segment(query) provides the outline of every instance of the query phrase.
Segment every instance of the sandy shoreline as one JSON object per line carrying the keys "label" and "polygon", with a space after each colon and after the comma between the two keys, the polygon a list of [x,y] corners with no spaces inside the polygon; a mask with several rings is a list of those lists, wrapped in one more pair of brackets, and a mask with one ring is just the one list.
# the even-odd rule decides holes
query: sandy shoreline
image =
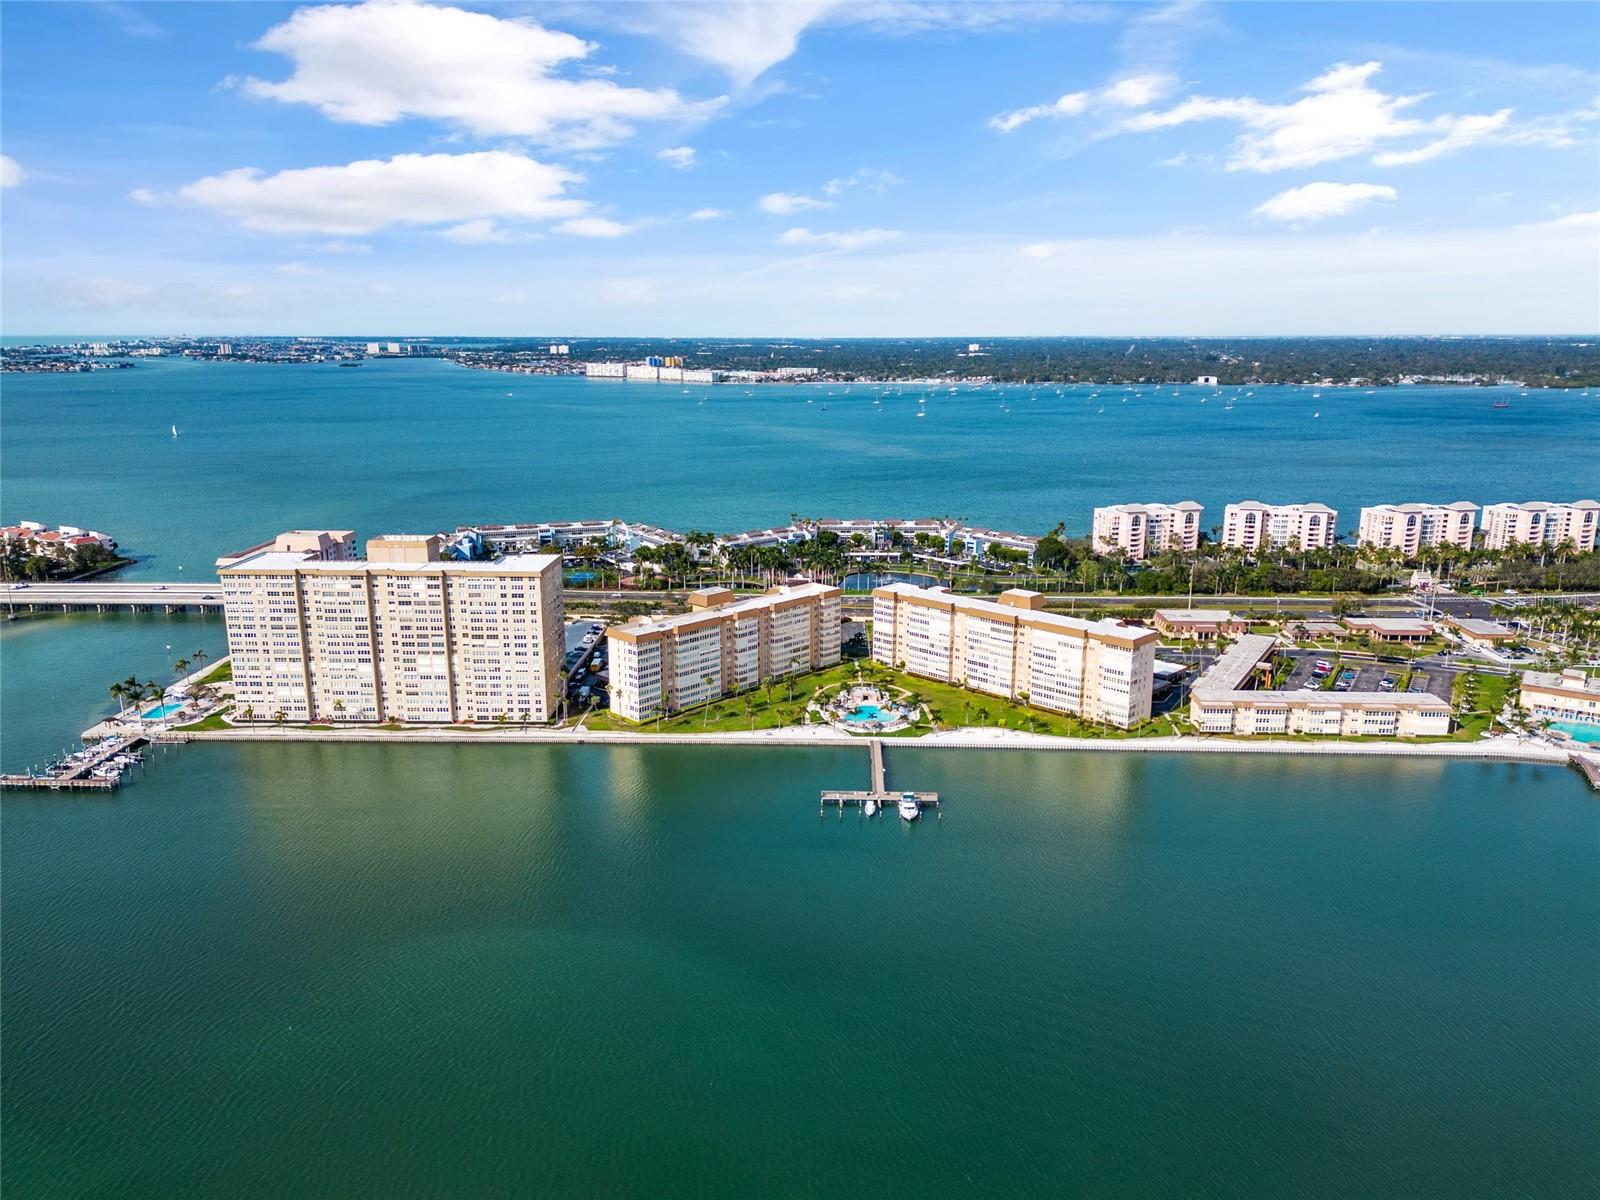
{"label": "sandy shoreline", "polygon": [[[1219,753],[1361,757],[1395,757],[1529,762],[1565,765],[1570,752],[1543,742],[1507,737],[1457,743],[1291,742],[1192,736],[1133,739],[1072,738],[984,728],[965,728],[932,733],[914,738],[882,738],[887,748],[1012,749],[1146,753]],[[866,746],[868,739],[845,734],[822,725],[757,731],[692,734],[654,734],[641,732],[494,728],[484,729],[426,728],[396,730],[359,728],[325,730],[261,728],[168,733],[160,740],[209,742],[301,742],[469,744],[824,746]]]}

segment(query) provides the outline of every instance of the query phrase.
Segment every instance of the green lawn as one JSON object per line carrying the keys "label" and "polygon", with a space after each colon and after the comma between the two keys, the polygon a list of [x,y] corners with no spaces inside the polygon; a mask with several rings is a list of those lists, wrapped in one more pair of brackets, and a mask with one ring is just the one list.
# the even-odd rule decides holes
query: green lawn
{"label": "green lawn", "polygon": [[196,722],[175,727],[178,732],[192,732],[221,730],[233,728],[222,719],[225,713],[231,709],[232,705],[226,705]]}
{"label": "green lawn", "polygon": [[200,685],[212,685],[224,682],[231,682],[232,678],[231,659],[218,664],[198,681]]}
{"label": "green lawn", "polygon": [[777,728],[800,724],[807,703],[819,690],[832,689],[856,679],[854,662],[845,662],[821,671],[795,676],[792,691],[787,680],[773,681],[770,701],[765,687],[716,701],[711,704],[636,725],[603,709],[598,709],[581,721],[587,729],[597,731],[623,731],[683,734]]}
{"label": "green lawn", "polygon": [[1515,681],[1513,677],[1472,672],[1459,674],[1454,682],[1452,700],[1458,710],[1458,728],[1452,736],[1452,740],[1467,740],[1478,737],[1497,721]]}

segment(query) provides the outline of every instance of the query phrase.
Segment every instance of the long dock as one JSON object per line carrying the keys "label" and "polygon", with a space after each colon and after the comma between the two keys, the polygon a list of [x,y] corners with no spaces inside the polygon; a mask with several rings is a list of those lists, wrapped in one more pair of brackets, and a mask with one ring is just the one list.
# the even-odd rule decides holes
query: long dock
{"label": "long dock", "polygon": [[1585,754],[1573,753],[1569,756],[1569,763],[1580,771],[1588,781],[1592,788],[1600,791],[1600,760]]}
{"label": "long dock", "polygon": [[942,817],[939,794],[935,792],[911,792],[890,791],[887,786],[886,771],[881,739],[874,738],[869,741],[870,790],[822,790],[819,813],[832,804],[841,810],[850,806],[863,806],[870,801],[875,802],[881,811],[896,805],[904,798],[912,797],[921,809],[932,808]]}
{"label": "long dock", "polygon": [[25,774],[0,775],[0,790],[83,790],[112,791],[120,787],[120,779],[95,776],[93,771],[117,755],[136,749],[145,744],[147,739],[141,735],[127,738],[108,739],[100,745],[92,756],[66,770],[48,772],[39,775]]}

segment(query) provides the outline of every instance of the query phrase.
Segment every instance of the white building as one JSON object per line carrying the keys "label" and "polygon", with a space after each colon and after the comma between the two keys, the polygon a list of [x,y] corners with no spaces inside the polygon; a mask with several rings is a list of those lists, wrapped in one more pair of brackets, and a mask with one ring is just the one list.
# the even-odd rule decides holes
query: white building
{"label": "white building", "polygon": [[1259,501],[1250,500],[1226,505],[1222,536],[1222,546],[1253,551],[1295,545],[1302,549],[1324,549],[1333,547],[1336,540],[1337,511],[1321,503],[1302,503],[1283,505],[1269,505]]}
{"label": "white building", "polygon": [[1448,735],[1452,726],[1450,701],[1427,693],[1325,691],[1320,689],[1276,690],[1254,686],[1268,677],[1276,639],[1262,635],[1245,635],[1228,648],[1193,685],[1190,696],[1190,718],[1201,733],[1245,735],[1302,734],[1333,736],[1411,737]]}
{"label": "white building", "polygon": [[317,558],[314,551],[265,550],[227,561],[219,568],[238,717],[258,721],[329,722],[410,721],[428,723],[552,720],[564,688],[564,613],[560,556],[532,555],[477,562],[440,561],[438,537],[393,536],[369,540],[365,562]]}
{"label": "white building", "polygon": [[1385,504],[1361,508],[1358,528],[1358,546],[1395,550],[1408,557],[1415,557],[1421,549],[1449,545],[1470,550],[1478,507],[1470,502],[1459,501],[1440,505],[1419,503]]}
{"label": "white building", "polygon": [[608,630],[612,712],[629,721],[640,722],[755,687],[768,680],[834,665],[841,657],[841,589],[815,583],[776,588],[763,595],[738,600],[729,588],[705,588],[691,595],[691,612],[674,616],[638,618]]}
{"label": "white building", "polygon": [[1482,512],[1483,546],[1488,549],[1502,549],[1512,544],[1525,544],[1554,546],[1570,539],[1580,553],[1593,552],[1600,527],[1600,501],[1578,500],[1568,503],[1534,501],[1519,503],[1506,502],[1486,506]]}
{"label": "white building", "polygon": [[1217,387],[1219,383],[1219,377],[1214,375],[1201,375],[1196,378],[1195,385],[1202,386]]}
{"label": "white building", "polygon": [[1523,674],[1519,694],[1519,705],[1538,719],[1578,722],[1600,726],[1600,675],[1592,675],[1578,668],[1567,668],[1560,673],[1528,672]]}
{"label": "white building", "polygon": [[955,595],[945,589],[893,584],[873,591],[873,657],[878,661],[920,676],[1024,702],[1032,706],[1126,728],[1150,718],[1156,633],[1111,620],[1087,621],[1043,611],[1043,595],[1018,588],[1002,593],[997,601]]}
{"label": "white building", "polygon": [[1106,554],[1121,550],[1134,560],[1143,560],[1170,548],[1191,552],[1198,550],[1203,506],[1192,500],[1173,504],[1123,504],[1096,508],[1093,513],[1092,544],[1096,553]]}

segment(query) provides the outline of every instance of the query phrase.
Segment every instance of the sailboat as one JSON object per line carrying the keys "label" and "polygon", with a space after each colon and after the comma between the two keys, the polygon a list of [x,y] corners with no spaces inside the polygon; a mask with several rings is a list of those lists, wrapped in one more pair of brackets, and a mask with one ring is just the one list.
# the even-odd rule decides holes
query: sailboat
{"label": "sailboat", "polygon": [[919,409],[916,415],[920,418],[925,417],[925,397],[919,398]]}
{"label": "sailboat", "polygon": [[171,427],[171,436],[175,439],[180,436],[179,431],[174,423]]}

